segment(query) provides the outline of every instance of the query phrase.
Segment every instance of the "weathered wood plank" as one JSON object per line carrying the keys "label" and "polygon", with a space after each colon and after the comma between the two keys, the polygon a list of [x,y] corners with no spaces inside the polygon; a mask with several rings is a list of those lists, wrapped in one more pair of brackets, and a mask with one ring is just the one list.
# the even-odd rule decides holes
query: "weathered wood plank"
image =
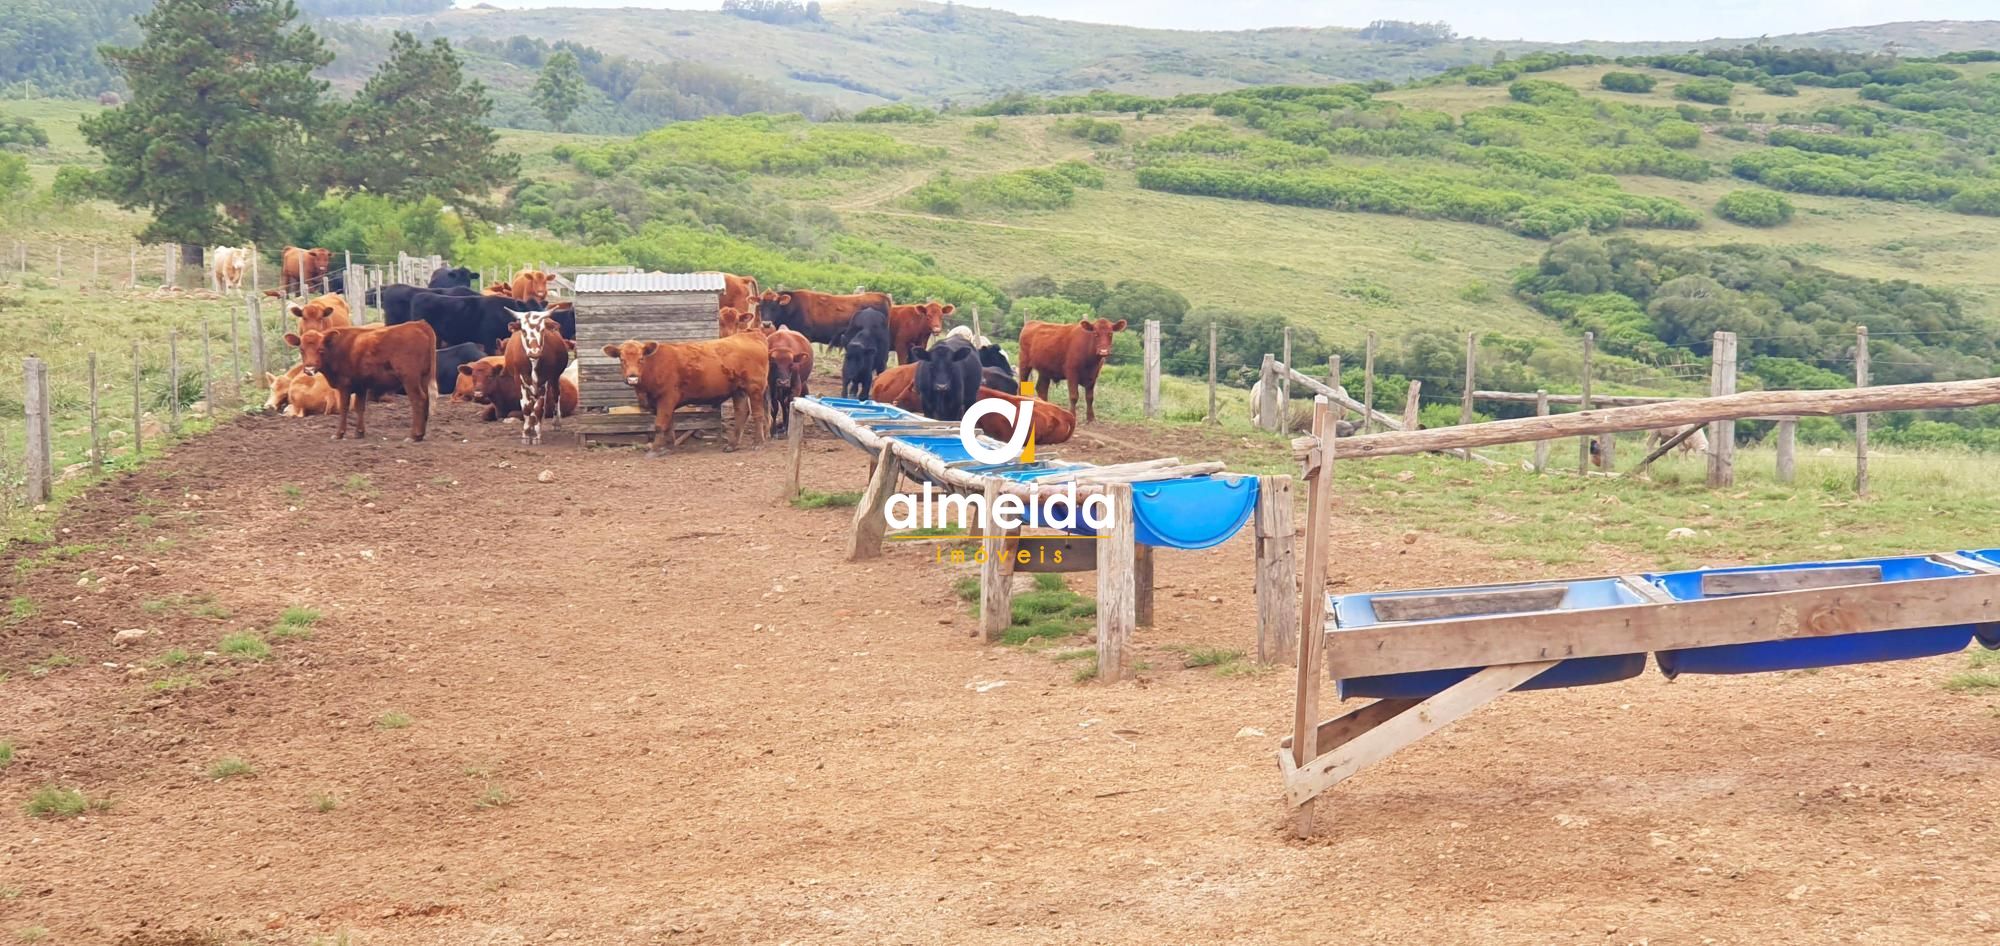
{"label": "weathered wood plank", "polygon": [[1385,622],[1405,622],[1488,614],[1501,614],[1551,610],[1559,606],[1567,591],[1566,586],[1554,585],[1479,591],[1445,592],[1429,594],[1378,596],[1372,599],[1373,609],[1378,619]]}
{"label": "weathered wood plank", "polygon": [[1821,568],[1807,568],[1749,572],[1732,572],[1708,574],[1702,577],[1701,588],[1704,597],[1717,597],[1882,582],[1882,568],[1878,565],[1856,565]]}
{"label": "weathered wood plank", "polygon": [[890,445],[884,444],[879,451],[869,483],[854,513],[846,557],[850,562],[880,557],[882,538],[887,529],[886,506],[897,485],[899,465]]}
{"label": "weathered wood plank", "polygon": [[[1299,655],[1296,671],[1292,761],[1301,767],[1319,756],[1316,739],[1318,732],[1321,658],[1325,640],[1327,564],[1332,511],[1332,471],[1338,442],[1337,429],[1329,402],[1322,396],[1315,399],[1312,431],[1320,440],[1324,460],[1313,474],[1308,487],[1306,538],[1300,578]],[[1308,797],[1294,815],[1293,830],[1300,838],[1311,834],[1315,813]]]}
{"label": "weathered wood plank", "polygon": [[1296,659],[1298,585],[1294,553],[1295,537],[1292,481],[1289,476],[1266,476],[1259,479],[1259,493],[1253,517],[1256,571],[1253,579],[1257,613],[1257,658],[1260,663],[1289,662]]}
{"label": "weathered wood plank", "polygon": [[[1012,580],[1006,565],[1006,531],[996,523],[998,517],[988,514],[983,524],[982,543],[985,558],[980,567],[980,635],[983,642],[997,643],[1011,624],[1011,600]],[[987,483],[983,495],[986,509],[993,510],[1001,492],[996,479]]]}
{"label": "weathered wood plank", "polygon": [[1331,675],[1344,678],[1420,670],[1496,665],[1547,659],[1584,657],[1993,621],[2000,621],[2000,574],[1956,577],[1797,590],[1679,602],[1454,619],[1426,623],[1344,629],[1325,633],[1325,662]]}
{"label": "weathered wood plank", "polygon": [[[1322,754],[1333,750],[1417,705],[1422,700],[1407,698],[1390,698],[1375,700],[1339,716],[1324,721],[1318,726],[1317,745]],[[1288,750],[1291,746],[1292,738],[1288,736],[1281,739],[1280,748]]]}
{"label": "weathered wood plank", "polygon": [[1113,523],[1099,533],[1097,584],[1098,679],[1105,683],[1117,683],[1123,678],[1130,640],[1136,621],[1135,592],[1136,527],[1131,484],[1115,483],[1106,487]]}

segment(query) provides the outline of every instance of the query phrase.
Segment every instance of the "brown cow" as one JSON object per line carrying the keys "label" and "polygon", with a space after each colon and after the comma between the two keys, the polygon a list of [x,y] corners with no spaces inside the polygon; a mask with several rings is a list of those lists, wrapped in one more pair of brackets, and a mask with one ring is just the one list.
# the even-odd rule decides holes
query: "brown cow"
{"label": "brown cow", "polygon": [[876,308],[887,314],[893,306],[893,298],[887,293],[876,292],[838,295],[807,290],[794,290],[784,293],[766,291],[761,294],[757,310],[762,324],[791,329],[805,335],[811,341],[829,345],[843,345],[850,320],[863,309]]}
{"label": "brown cow", "polygon": [[1031,320],[1025,323],[1020,332],[1018,371],[1022,382],[1035,381],[1037,396],[1046,401],[1051,380],[1067,380],[1071,413],[1076,414],[1079,386],[1083,388],[1088,420],[1095,421],[1094,390],[1099,372],[1112,351],[1114,333],[1126,329],[1127,321],[1085,318],[1074,324],[1058,324]]}
{"label": "brown cow", "polygon": [[771,423],[771,436],[787,433],[791,417],[792,398],[808,396],[808,385],[814,361],[810,342],[800,333],[784,328],[766,328],[760,331],[766,339],[770,366],[767,390],[767,407]]}
{"label": "brown cow", "polygon": [[758,441],[764,440],[764,404],[769,368],[769,350],[761,333],[746,332],[713,341],[667,344],[650,341],[631,341],[603,347],[604,354],[620,360],[622,376],[634,390],[642,407],[655,412],[654,439],[649,456],[660,456],[673,442],[674,411],[683,404],[718,404],[724,400],[732,401],[737,423],[728,450],[739,447],[746,427],[754,424]]}
{"label": "brown cow", "polygon": [[547,307],[548,285],[552,274],[536,270],[524,270],[515,274],[512,280],[510,295],[516,300],[531,303],[538,306]]}
{"label": "brown cow", "polygon": [[899,364],[910,364],[916,360],[914,352],[925,348],[933,335],[942,332],[943,317],[955,313],[955,306],[931,300],[922,304],[893,306],[887,310],[892,342],[892,350],[896,353]]}
{"label": "brown cow", "polygon": [[521,390],[516,379],[505,370],[505,356],[489,356],[460,366],[455,391],[466,392],[467,399],[484,406],[481,416],[483,420],[492,422],[520,415]]}
{"label": "brown cow", "polygon": [[755,309],[740,310],[731,306],[722,306],[718,312],[718,337],[727,337],[738,333],[755,329],[767,335],[771,327],[762,325]]}
{"label": "brown cow", "polygon": [[870,391],[870,399],[880,403],[890,404],[908,411],[921,411],[921,401],[915,385],[918,364],[906,363],[887,370],[876,376]]}
{"label": "brown cow", "polygon": [[496,281],[487,285],[482,291],[482,295],[493,296],[500,296],[512,298],[512,284],[504,281]]}
{"label": "brown cow", "polygon": [[287,313],[300,321],[295,331],[302,334],[308,331],[324,332],[332,328],[349,327],[352,323],[347,303],[344,297],[335,293],[327,293],[302,305],[295,302],[287,304]]}
{"label": "brown cow", "polygon": [[284,340],[301,351],[301,364],[306,375],[323,375],[339,399],[340,422],[334,440],[345,439],[349,411],[354,412],[357,437],[365,438],[365,406],[371,394],[405,393],[412,413],[410,441],[423,441],[435,385],[437,339],[427,322],[411,322],[398,325],[337,328],[325,332],[287,333]]}
{"label": "brown cow", "polygon": [[756,279],[752,277],[722,273],[725,287],[719,302],[719,308],[734,308],[744,311],[754,310],[761,295]]}
{"label": "brown cow", "polygon": [[306,249],[287,245],[283,250],[281,288],[283,295],[294,297],[303,296],[314,290],[325,291],[328,287],[326,283],[327,274],[331,266],[331,250],[324,248]]}
{"label": "brown cow", "polygon": [[277,409],[285,416],[299,417],[331,414],[338,410],[338,397],[322,375],[305,375],[302,365],[295,365],[284,375],[265,374],[271,389],[266,405],[267,410]]}
{"label": "brown cow", "polygon": [[559,327],[546,311],[519,313],[503,348],[504,370],[514,381],[520,394],[522,409],[522,442],[527,445],[540,444],[540,420],[547,414],[556,414],[559,428],[560,379],[569,364],[572,345],[563,336]]}
{"label": "brown cow", "polygon": [[[1073,435],[1076,425],[1075,414],[1043,399],[1029,398],[988,387],[980,387],[979,399],[998,398],[1018,404],[1025,400],[1033,402],[1032,434],[1036,445],[1054,445],[1067,442]],[[981,416],[977,424],[979,431],[1004,442],[1009,440],[1014,432],[1011,416],[989,413]]]}

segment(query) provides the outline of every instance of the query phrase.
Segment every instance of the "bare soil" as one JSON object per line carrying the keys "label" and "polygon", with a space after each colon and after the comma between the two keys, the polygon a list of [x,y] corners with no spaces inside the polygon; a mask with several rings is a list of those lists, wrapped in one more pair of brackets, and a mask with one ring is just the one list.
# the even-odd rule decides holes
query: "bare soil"
{"label": "bare soil", "polygon": [[[1249,540],[1158,559],[1158,627],[1141,631],[1141,682],[1079,685],[1049,653],[981,645],[950,584],[962,574],[908,545],[861,565],[840,556],[848,509],[798,511],[780,500],[782,445],[729,453],[705,443],[650,462],[631,449],[520,448],[512,431],[449,404],[425,444],[405,444],[394,403],[367,443],[328,441],[332,419],[245,418],[73,503],[59,524],[70,553],[16,548],[0,564],[28,615],[0,620],[0,737],[18,748],[0,783],[0,942],[41,926],[49,943],[352,943],[1260,943],[1965,944],[2000,940],[2000,727],[1991,696],[1941,690],[1964,657],[1780,675],[1663,678],[1507,698],[1328,794],[1312,841],[1288,838],[1273,753],[1289,723],[1290,671],[1231,677],[1184,667],[1169,645],[1254,646]],[[1335,581],[1364,589],[1520,578],[1475,547],[1380,520],[1337,520]],[[291,603],[323,612],[309,639],[274,640],[268,660],[214,658],[152,668],[172,647],[200,656],[229,632],[270,628]],[[866,459],[829,438],[808,440],[807,486],[858,490]],[[29,818],[22,805],[43,785],[74,787],[114,805],[71,820]],[[1152,430],[1092,426],[1104,458],[1151,442]],[[212,782],[207,768],[222,756],[244,759],[255,774]],[[1173,450],[1195,459],[1200,436],[1177,433]],[[121,647],[112,635],[130,627],[150,633]],[[35,674],[57,652],[74,662]]]}

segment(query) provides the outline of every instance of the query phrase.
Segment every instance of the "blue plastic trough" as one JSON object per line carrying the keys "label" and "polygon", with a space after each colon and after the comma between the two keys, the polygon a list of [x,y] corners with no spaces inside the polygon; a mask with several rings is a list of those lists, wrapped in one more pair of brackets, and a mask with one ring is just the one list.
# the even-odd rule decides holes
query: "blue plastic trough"
{"label": "blue plastic trough", "polygon": [[[1662,672],[1670,678],[1681,673],[1738,674],[1815,668],[1858,663],[1918,658],[1952,653],[1966,648],[1976,633],[1972,624],[1951,625],[1661,651],[1656,654]],[[1713,575],[1818,569],[1848,566],[1879,566],[1883,583],[1973,575],[1971,570],[1926,556],[1901,556],[1865,559],[1714,569],[1697,569],[1644,576],[1678,602],[1704,598],[1703,578]]]}
{"label": "blue plastic trough", "polygon": [[[1565,591],[1555,610],[1581,610],[1644,603],[1645,599],[1615,578],[1523,583],[1458,588],[1340,595],[1330,598],[1336,631],[1387,624],[1376,616],[1375,601],[1391,598],[1562,587]],[[1339,699],[1362,697],[1420,699],[1434,695],[1484,668],[1472,667],[1411,672],[1341,679],[1336,682]],[[1515,688],[1519,690],[1560,688],[1599,684],[1636,677],[1644,670],[1646,655],[1642,653],[1564,660]],[[1406,627],[1426,622],[1401,622]],[[1498,613],[1537,613],[1512,611]]]}

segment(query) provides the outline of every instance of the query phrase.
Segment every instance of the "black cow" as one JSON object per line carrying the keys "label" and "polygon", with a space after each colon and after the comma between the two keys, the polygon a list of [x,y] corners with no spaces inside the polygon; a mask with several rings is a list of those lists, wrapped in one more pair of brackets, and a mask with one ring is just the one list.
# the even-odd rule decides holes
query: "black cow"
{"label": "black cow", "polygon": [[384,314],[384,324],[392,325],[401,324],[412,320],[411,305],[416,296],[423,294],[439,294],[462,297],[480,295],[477,291],[461,287],[436,290],[402,284],[391,284],[369,292],[366,298],[367,304],[380,308]]}
{"label": "black cow", "polygon": [[548,310],[549,315],[560,327],[564,338],[574,342],[576,337],[576,318],[573,302],[562,302],[551,305]]}
{"label": "black cow", "polygon": [[883,309],[868,308],[860,311],[852,319],[845,334],[845,359],[842,370],[844,397],[865,399],[870,397],[875,376],[886,369],[891,343],[887,314]]}
{"label": "black cow", "polygon": [[473,270],[463,267],[445,267],[441,266],[430,275],[428,285],[430,289],[460,288],[471,288],[477,275]]}
{"label": "black cow", "polygon": [[459,366],[473,363],[487,356],[486,350],[476,343],[468,342],[441,348],[436,352],[437,368],[437,384],[440,395],[452,395],[455,391],[455,387],[460,377]]}
{"label": "black cow", "polygon": [[989,344],[978,348],[978,359],[981,366],[981,382],[983,386],[1013,394],[1018,392],[1019,384],[1013,369],[1000,345],[996,344]]}
{"label": "black cow", "polygon": [[533,310],[533,305],[502,296],[457,295],[425,291],[415,295],[409,302],[409,319],[429,323],[443,347],[468,342],[478,344],[490,354],[497,354],[499,346],[509,334],[517,312]]}
{"label": "black cow", "polygon": [[914,353],[918,360],[916,384],[924,415],[938,420],[958,421],[978,398],[982,375],[978,352],[970,342],[960,338],[949,337],[927,350],[919,349]]}

